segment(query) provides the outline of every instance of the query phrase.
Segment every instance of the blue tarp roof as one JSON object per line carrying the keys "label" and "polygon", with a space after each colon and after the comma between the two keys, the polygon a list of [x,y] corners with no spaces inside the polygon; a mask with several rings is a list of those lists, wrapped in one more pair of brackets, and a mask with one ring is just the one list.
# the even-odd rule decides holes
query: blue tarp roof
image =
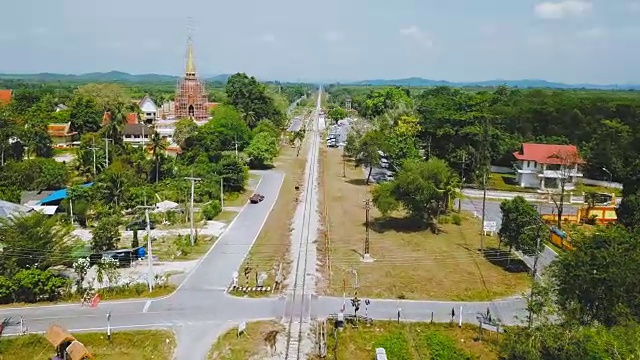
{"label": "blue tarp roof", "polygon": [[[52,202],[57,201],[59,201],[67,198],[67,190],[69,189],[61,189],[50,194],[50,195],[43,199],[38,202],[37,205],[41,205]],[[89,183],[88,183],[80,185],[82,187],[89,187],[93,185],[93,182]]]}

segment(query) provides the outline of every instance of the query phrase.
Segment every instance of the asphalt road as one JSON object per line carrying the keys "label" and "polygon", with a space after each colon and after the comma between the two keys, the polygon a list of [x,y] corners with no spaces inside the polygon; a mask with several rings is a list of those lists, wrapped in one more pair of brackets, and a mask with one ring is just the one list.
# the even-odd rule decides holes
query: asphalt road
{"label": "asphalt road", "polygon": [[[176,332],[178,344],[175,359],[204,359],[212,344],[221,333],[243,321],[253,321],[271,319],[281,319],[286,316],[286,296],[255,299],[229,296],[225,291],[231,280],[233,272],[237,270],[254,242],[274,205],[280,191],[292,191],[292,189],[280,189],[285,175],[272,171],[264,171],[255,191],[265,195],[265,200],[259,204],[248,204],[243,208],[216,243],[172,295],[152,300],[133,300],[101,303],[97,308],[82,307],[78,304],[0,309],[0,318],[11,317],[14,322],[23,316],[30,332],[43,332],[51,323],[57,323],[72,332],[89,331],[101,331],[106,329],[106,314],[111,312],[111,326],[113,330],[170,328]],[[360,313],[381,320],[397,319],[399,307],[401,320],[446,322],[451,320],[451,309],[456,310],[455,322],[462,313],[462,321],[477,324],[477,315],[490,310],[494,318],[499,319],[505,324],[518,324],[524,319],[526,306],[525,302],[520,296],[507,299],[485,302],[418,301],[373,299],[367,309],[362,305]],[[311,295],[308,314],[313,318],[323,318],[340,310],[345,299],[334,297],[319,297]],[[499,203],[487,202],[487,220],[500,221]],[[481,209],[481,201],[464,199],[462,205],[467,210]],[[15,323],[4,330],[4,335],[19,334],[19,326]],[[550,262],[555,254],[549,254],[549,259],[544,254],[541,263]],[[347,300],[347,313],[352,312],[350,304]]]}

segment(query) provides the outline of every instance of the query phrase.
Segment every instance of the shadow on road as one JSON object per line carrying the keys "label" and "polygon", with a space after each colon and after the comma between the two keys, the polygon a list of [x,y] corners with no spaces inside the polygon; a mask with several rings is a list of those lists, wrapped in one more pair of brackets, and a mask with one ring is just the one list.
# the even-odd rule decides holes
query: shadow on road
{"label": "shadow on road", "polygon": [[506,271],[512,273],[517,273],[528,272],[529,270],[528,266],[520,259],[518,258],[512,253],[505,249],[500,249],[493,247],[484,248],[483,255],[490,263],[500,267]]}

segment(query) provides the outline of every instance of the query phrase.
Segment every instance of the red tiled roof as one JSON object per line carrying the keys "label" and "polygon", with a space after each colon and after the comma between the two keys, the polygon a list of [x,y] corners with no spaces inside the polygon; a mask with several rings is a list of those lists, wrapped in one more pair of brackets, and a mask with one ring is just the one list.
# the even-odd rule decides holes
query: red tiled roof
{"label": "red tiled roof", "polygon": [[135,113],[129,113],[126,117],[126,123],[129,124],[137,124],[138,122],[137,114]]}
{"label": "red tiled roof", "polygon": [[[125,118],[125,123],[128,124],[137,124],[138,122],[137,114],[135,113],[129,113]],[[111,119],[111,117],[110,112],[105,112],[103,116],[102,124],[103,126],[109,123]]]}
{"label": "red tiled roof", "polygon": [[47,131],[51,137],[64,137],[71,136],[77,134],[77,132],[74,132],[70,131],[70,123],[65,123],[61,124],[51,124],[47,125]]}
{"label": "red tiled roof", "polygon": [[105,112],[103,116],[102,123],[103,126],[109,123],[110,121],[111,115],[110,117],[110,112]]}
{"label": "red tiled roof", "polygon": [[541,164],[553,164],[574,163],[584,163],[584,160],[579,155],[577,147],[573,145],[543,144],[527,143],[523,143],[521,150],[513,153],[514,157],[519,160],[530,161],[535,161]]}
{"label": "red tiled roof", "polygon": [[0,103],[8,103],[11,101],[12,97],[12,90],[10,89],[0,89]]}

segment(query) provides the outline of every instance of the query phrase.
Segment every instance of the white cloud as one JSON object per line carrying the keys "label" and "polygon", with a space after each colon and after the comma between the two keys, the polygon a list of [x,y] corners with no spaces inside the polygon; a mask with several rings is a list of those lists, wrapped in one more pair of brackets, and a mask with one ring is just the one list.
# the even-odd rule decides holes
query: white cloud
{"label": "white cloud", "polygon": [[276,41],[276,39],[275,35],[268,33],[264,34],[263,34],[259,37],[259,41],[267,43],[275,43]]}
{"label": "white cloud", "polygon": [[336,42],[341,40],[345,37],[341,33],[333,31],[330,31],[324,34],[324,39],[329,42]]}
{"label": "white cloud", "polygon": [[560,19],[572,16],[579,16],[587,14],[592,10],[593,6],[592,2],[581,0],[563,0],[565,1],[551,2],[544,2],[536,4],[534,8],[534,11],[537,16],[544,19]]}
{"label": "white cloud", "polygon": [[430,49],[433,48],[434,43],[432,38],[429,33],[424,32],[418,28],[414,25],[412,26],[400,29],[400,34],[405,37],[410,38],[419,43],[420,45]]}
{"label": "white cloud", "polygon": [[607,33],[607,30],[601,27],[594,27],[589,29],[578,31],[576,35],[581,38],[592,39],[600,39],[606,37]]}

